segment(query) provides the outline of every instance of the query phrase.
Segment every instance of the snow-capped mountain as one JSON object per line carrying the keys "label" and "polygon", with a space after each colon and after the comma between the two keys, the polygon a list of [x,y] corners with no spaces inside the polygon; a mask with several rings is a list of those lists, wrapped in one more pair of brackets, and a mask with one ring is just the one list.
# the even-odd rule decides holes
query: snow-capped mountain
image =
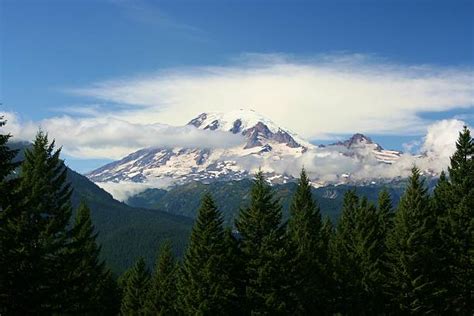
{"label": "snow-capped mountain", "polygon": [[[162,180],[170,181],[177,184],[192,181],[200,181],[207,182],[219,180],[236,180],[251,177],[259,167],[267,176],[270,181],[277,183],[286,182],[294,179],[288,168],[304,157],[307,152],[317,155],[326,155],[328,150],[355,160],[374,159],[381,163],[392,163],[400,156],[399,152],[386,150],[363,135],[356,134],[348,140],[325,146],[316,146],[287,130],[282,128],[267,118],[251,110],[240,110],[227,113],[202,113],[186,124],[203,130],[222,131],[242,135],[244,140],[243,144],[230,148],[147,148],[139,150],[118,161],[110,163],[86,175],[95,182],[119,182],[123,181],[144,182],[158,182]],[[341,178],[348,179],[347,175],[340,174]]]}

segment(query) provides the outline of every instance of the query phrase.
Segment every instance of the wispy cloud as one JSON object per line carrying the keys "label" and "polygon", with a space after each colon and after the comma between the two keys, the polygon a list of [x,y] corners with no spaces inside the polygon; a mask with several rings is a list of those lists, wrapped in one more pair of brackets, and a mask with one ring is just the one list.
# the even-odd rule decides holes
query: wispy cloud
{"label": "wispy cloud", "polygon": [[441,112],[456,108],[471,109],[474,105],[474,73],[471,68],[397,64],[365,55],[338,55],[322,56],[303,60],[277,54],[267,55],[249,55],[228,66],[206,66],[166,70],[150,75],[99,82],[86,87],[73,89],[74,93],[96,98],[103,101],[128,105],[128,109],[107,113],[118,119],[125,119],[135,123],[147,123],[164,122],[172,124],[182,124],[198,113],[208,111],[227,111],[243,108],[251,108],[271,118],[279,124],[309,138],[320,138],[328,134],[351,133],[357,131],[369,133],[408,135],[421,133],[430,121],[421,118],[420,112]]}
{"label": "wispy cloud", "polygon": [[136,22],[144,24],[151,27],[162,28],[199,41],[209,40],[208,35],[205,31],[198,27],[182,22],[168,14],[155,3],[143,0],[111,0],[110,2],[120,8],[126,17]]}

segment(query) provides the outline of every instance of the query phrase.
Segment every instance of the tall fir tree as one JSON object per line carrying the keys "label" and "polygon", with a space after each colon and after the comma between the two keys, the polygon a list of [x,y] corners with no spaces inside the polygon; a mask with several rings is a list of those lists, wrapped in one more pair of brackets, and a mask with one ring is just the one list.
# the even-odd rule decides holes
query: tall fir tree
{"label": "tall fir tree", "polygon": [[474,311],[474,267],[474,141],[468,128],[464,127],[463,131],[459,133],[459,137],[456,143],[456,150],[451,158],[449,170],[449,180],[441,176],[435,191],[435,205],[441,217],[440,223],[442,236],[443,248],[448,268],[447,277],[447,298],[449,306],[449,312],[465,315],[472,315]]}
{"label": "tall fir tree", "polygon": [[146,305],[146,313],[149,315],[177,315],[177,305],[176,307],[177,295],[178,265],[172,252],[171,242],[167,242],[162,246],[161,246],[151,281],[150,288]]}
{"label": "tall fir tree", "polygon": [[179,305],[183,314],[192,315],[232,314],[238,312],[234,309],[237,298],[236,287],[232,277],[229,273],[232,263],[228,261],[227,248],[225,241],[225,233],[222,216],[218,210],[210,194],[205,194],[202,199],[197,218],[192,230],[189,244],[182,267],[179,285]]}
{"label": "tall fir tree", "polygon": [[2,233],[8,236],[9,242],[2,254],[7,262],[4,282],[9,292],[3,295],[8,297],[7,309],[20,313],[52,313],[62,311],[67,311],[71,303],[68,298],[73,297],[74,284],[67,270],[69,257],[68,252],[70,232],[68,225],[71,213],[70,197],[71,193],[70,185],[66,183],[66,169],[60,158],[60,150],[54,150],[54,141],[49,143],[47,135],[39,131],[31,149],[25,151],[25,161],[22,163],[18,190],[21,200],[6,208],[11,210],[3,215]]}
{"label": "tall fir tree", "polygon": [[384,277],[383,258],[385,241],[382,237],[381,217],[374,205],[365,198],[360,199],[352,189],[345,194],[341,218],[337,228],[333,244],[333,259],[336,288],[336,312],[347,314],[378,314],[384,311],[382,283]]}
{"label": "tall fir tree", "polygon": [[385,188],[379,193],[378,200],[378,204],[377,208],[379,216],[379,220],[381,225],[382,233],[385,236],[392,230],[393,226],[393,219],[394,215],[391,196],[389,192]]}
{"label": "tall fir tree", "polygon": [[[5,267],[0,270],[0,314],[7,314],[12,300],[11,296],[16,294],[11,291],[9,284],[10,280],[9,269],[6,268],[12,263],[10,256],[14,247],[15,237],[11,234],[9,226],[9,219],[14,214],[15,210],[12,205],[14,201],[18,181],[12,177],[14,170],[18,167],[19,163],[14,163],[13,160],[17,154],[17,150],[11,150],[7,144],[12,135],[0,133],[0,267]],[[0,127],[2,127],[7,123],[0,115]]]}
{"label": "tall fir tree", "polygon": [[389,273],[388,256],[388,238],[392,232],[394,224],[394,212],[391,195],[386,189],[379,191],[377,207],[378,218],[379,242],[378,244],[380,257],[377,266],[379,270],[379,277],[384,278],[379,280],[378,288],[382,291],[378,297],[378,307],[385,309],[390,309],[390,302],[387,293],[387,286],[385,280]]}
{"label": "tall fir tree", "polygon": [[251,199],[249,207],[241,211],[235,225],[239,232],[242,257],[244,261],[245,285],[245,300],[244,305],[248,313],[255,315],[268,314],[286,314],[293,313],[295,309],[295,303],[292,297],[293,288],[291,283],[290,266],[291,261],[288,253],[285,235],[285,228],[282,224],[282,216],[281,205],[275,199],[271,187],[267,184],[262,172],[257,172],[251,191]]}
{"label": "tall fir tree", "polygon": [[70,277],[76,280],[75,284],[76,288],[74,292],[76,295],[73,300],[74,312],[94,314],[99,314],[105,312],[104,307],[107,307],[108,296],[115,293],[107,293],[111,290],[110,277],[110,272],[106,270],[105,263],[99,259],[100,252],[100,248],[97,244],[97,234],[94,230],[89,207],[82,201],[78,208],[74,225],[72,232],[72,241],[69,253],[70,258],[71,256],[69,271]]}
{"label": "tall fir tree", "polygon": [[[17,154],[19,150],[13,150],[9,148],[8,143],[9,139],[12,137],[11,134],[4,134],[0,133],[0,209],[5,209],[7,201],[6,199],[12,191],[11,182],[14,179],[7,179],[19,165],[19,162],[13,162],[13,160]],[[5,126],[6,122],[2,116],[0,116],[0,127]]]}
{"label": "tall fir tree", "polygon": [[437,218],[430,206],[430,199],[424,182],[418,169],[414,167],[405,192],[400,201],[394,220],[394,228],[388,239],[388,250],[390,274],[388,279],[389,291],[394,312],[425,314],[430,313],[440,313],[437,300],[441,290],[439,285],[437,273],[437,260],[438,256],[436,241]]}
{"label": "tall fir tree", "polygon": [[321,242],[323,246],[321,250],[321,254],[319,257],[321,261],[322,272],[325,277],[327,282],[325,291],[326,299],[326,305],[324,309],[325,313],[332,315],[335,311],[335,284],[333,276],[334,272],[333,262],[331,250],[331,246],[333,242],[334,234],[334,227],[329,217],[327,215],[323,221],[321,229]]}
{"label": "tall fir tree", "polygon": [[288,222],[288,234],[290,247],[294,248],[295,254],[293,261],[293,269],[292,277],[295,282],[295,290],[297,305],[297,313],[306,315],[316,313],[324,313],[327,306],[329,283],[328,278],[324,270],[324,265],[326,261],[324,249],[325,245],[321,234],[322,222],[319,208],[313,198],[311,190],[312,187],[304,169],[301,172],[299,182],[290,207],[290,218]]}
{"label": "tall fir tree", "polygon": [[344,314],[357,313],[362,307],[358,305],[362,303],[360,289],[355,286],[355,280],[361,279],[361,274],[358,268],[358,263],[355,254],[353,239],[355,232],[357,210],[359,206],[359,198],[354,190],[348,190],[344,196],[342,210],[335,232],[334,237],[331,242],[331,258],[333,270],[334,288],[334,304],[335,312]]}
{"label": "tall fir tree", "polygon": [[120,311],[122,315],[146,315],[146,303],[150,286],[150,274],[146,266],[144,259],[141,256],[134,265],[126,272],[127,276],[124,286]]}
{"label": "tall fir tree", "polygon": [[360,295],[363,295],[363,302],[364,306],[362,310],[364,314],[382,314],[385,309],[383,284],[385,279],[384,258],[385,260],[385,244],[384,227],[387,226],[384,222],[376,207],[365,198],[363,198],[358,209],[354,234],[353,238],[356,262],[361,279],[355,280],[356,288],[360,289]]}

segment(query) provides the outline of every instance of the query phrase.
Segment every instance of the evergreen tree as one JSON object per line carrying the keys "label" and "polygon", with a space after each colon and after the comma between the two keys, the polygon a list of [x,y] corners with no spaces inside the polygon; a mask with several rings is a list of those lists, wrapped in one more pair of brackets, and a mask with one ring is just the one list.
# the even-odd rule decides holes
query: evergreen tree
{"label": "evergreen tree", "polygon": [[[8,226],[8,218],[12,216],[13,209],[12,205],[16,190],[17,180],[11,177],[14,170],[18,167],[18,163],[14,163],[12,159],[16,156],[17,151],[8,149],[8,141],[12,135],[0,133],[0,267],[5,267],[0,270],[0,314],[5,314],[9,311],[8,307],[10,306],[12,300],[11,296],[15,294],[9,287],[10,279],[8,267],[12,262],[10,256],[11,250],[14,246],[14,236],[11,235]],[[0,127],[3,127],[6,123],[0,115]]]}
{"label": "evergreen tree", "polygon": [[224,234],[224,241],[226,252],[226,262],[228,266],[227,271],[231,278],[235,289],[235,299],[230,301],[230,309],[235,312],[231,314],[237,315],[241,315],[243,312],[243,298],[245,295],[245,277],[244,268],[245,262],[243,259],[239,246],[239,240],[235,235],[230,228],[226,228]]}
{"label": "evergreen tree", "polygon": [[3,281],[8,293],[2,293],[2,297],[7,297],[4,309],[18,313],[52,313],[67,310],[68,306],[72,305],[68,298],[74,296],[72,292],[74,285],[67,270],[69,258],[67,254],[69,245],[70,230],[68,226],[71,213],[71,207],[70,202],[71,190],[66,181],[66,169],[59,157],[61,150],[54,150],[54,141],[50,144],[45,133],[39,132],[31,149],[25,152],[25,160],[22,164],[18,190],[21,200],[16,200],[14,204],[6,207],[6,212],[2,214],[2,236],[8,236],[8,242],[2,245],[2,262],[6,262]]}
{"label": "evergreen tree", "polygon": [[227,314],[231,314],[237,312],[230,307],[235,306],[236,294],[236,288],[231,275],[228,274],[232,263],[228,261],[222,215],[218,210],[210,194],[204,194],[196,221],[191,233],[190,242],[184,260],[179,285],[179,293],[180,307],[183,313],[188,315]]}
{"label": "evergreen tree", "polygon": [[116,280],[113,274],[108,269],[102,279],[100,284],[101,294],[100,299],[101,305],[98,310],[97,315],[118,315],[120,311],[121,303],[121,293]]}
{"label": "evergreen tree", "polygon": [[442,235],[444,254],[448,263],[447,284],[449,312],[467,315],[472,315],[474,311],[474,269],[474,142],[468,130],[465,126],[459,136],[456,146],[456,151],[451,158],[451,163],[449,169],[449,182],[445,177],[441,177],[435,191],[435,204],[441,217],[440,223]]}
{"label": "evergreen tree", "polygon": [[382,227],[382,232],[383,236],[387,236],[393,227],[393,219],[394,215],[391,197],[389,193],[385,188],[379,193],[378,202],[378,213],[380,217],[379,220]]}
{"label": "evergreen tree", "polygon": [[295,255],[293,259],[293,263],[294,273],[292,273],[292,277],[296,283],[295,287],[298,313],[308,315],[316,312],[322,313],[327,305],[328,293],[328,281],[324,269],[325,260],[324,255],[324,242],[321,235],[321,227],[322,225],[320,211],[313,198],[311,190],[311,184],[303,168],[301,173],[297,188],[290,206],[290,218],[288,224],[288,234],[290,246],[295,249]]}
{"label": "evergreen tree", "polygon": [[335,284],[333,276],[334,272],[333,262],[331,250],[331,246],[333,241],[334,235],[334,227],[329,217],[326,216],[323,221],[320,235],[322,247],[320,250],[320,254],[319,258],[322,269],[322,273],[325,277],[325,306],[323,309],[324,313],[332,315],[335,311]]}
{"label": "evergreen tree", "polygon": [[378,212],[375,206],[364,198],[359,206],[356,219],[356,224],[353,238],[356,262],[361,278],[355,280],[356,288],[360,288],[360,295],[364,295],[362,301],[364,305],[361,311],[366,314],[381,314],[385,310],[383,284],[385,279],[383,262],[385,258],[385,244],[384,227],[387,225],[383,222],[383,218]]}
{"label": "evergreen tree", "polygon": [[390,272],[389,279],[390,293],[394,310],[405,313],[419,313],[423,314],[437,312],[436,301],[440,292],[440,288],[437,279],[437,250],[436,239],[437,219],[435,214],[430,207],[430,201],[424,183],[417,168],[413,168],[406,191],[401,199],[394,221],[394,228],[388,239],[389,259],[389,266]]}
{"label": "evergreen tree", "polygon": [[383,261],[385,253],[385,241],[383,235],[383,230],[385,225],[382,221],[383,217],[374,205],[365,198],[359,199],[354,190],[350,190],[344,195],[343,209],[331,247],[335,286],[336,312],[347,314],[377,314],[382,313],[384,309],[383,290],[382,285],[384,281],[384,268]]}
{"label": "evergreen tree", "polygon": [[343,203],[342,212],[335,231],[334,237],[331,243],[331,255],[332,261],[334,282],[335,306],[336,311],[345,314],[356,313],[363,308],[360,288],[354,283],[362,278],[355,253],[353,236],[355,235],[356,217],[359,206],[359,199],[354,190],[350,190],[345,193]]}
{"label": "evergreen tree", "polygon": [[248,313],[256,315],[263,314],[287,314],[294,312],[294,303],[291,297],[293,289],[290,282],[289,267],[290,259],[286,248],[285,229],[281,222],[282,218],[281,206],[274,198],[272,190],[265,180],[262,172],[258,172],[251,190],[251,199],[250,206],[240,212],[236,225],[241,238],[240,242],[245,271],[245,302],[243,306],[248,309]]}
{"label": "evergreen tree", "polygon": [[[11,175],[14,170],[19,166],[19,162],[15,163],[12,161],[19,151],[15,150],[11,150],[8,146],[8,142],[11,137],[10,134],[0,134],[0,209],[6,207],[6,199],[11,191],[11,185],[10,181],[7,181],[7,177]],[[3,127],[6,123],[2,116],[0,116],[0,127]]]}
{"label": "evergreen tree", "polygon": [[385,280],[389,273],[388,258],[388,250],[387,245],[388,241],[388,237],[392,232],[394,224],[394,214],[391,197],[389,193],[385,188],[379,193],[378,200],[378,205],[377,209],[378,215],[378,223],[379,239],[378,243],[379,251],[379,260],[377,264],[379,271],[378,289],[381,291],[377,299],[379,308],[387,309],[391,306],[387,294],[387,286]]}
{"label": "evergreen tree", "polygon": [[70,252],[71,257],[69,270],[72,278],[76,280],[76,288],[77,297],[74,298],[74,311],[84,313],[99,313],[104,305],[104,302],[108,300],[107,296],[114,294],[105,292],[110,290],[110,273],[106,270],[104,262],[99,260],[100,248],[96,243],[97,235],[94,231],[94,227],[91,220],[89,207],[82,201],[77,211],[75,223],[72,233],[72,240]]}
{"label": "evergreen tree", "polygon": [[127,272],[127,276],[123,291],[123,295],[121,305],[121,315],[145,315],[146,311],[145,309],[150,283],[150,275],[143,258],[141,256],[137,261],[133,267]]}
{"label": "evergreen tree", "polygon": [[167,241],[160,249],[150,286],[147,303],[146,304],[146,310],[148,315],[176,315],[177,313],[176,309],[177,291],[177,274],[178,266],[172,252],[171,244]]}

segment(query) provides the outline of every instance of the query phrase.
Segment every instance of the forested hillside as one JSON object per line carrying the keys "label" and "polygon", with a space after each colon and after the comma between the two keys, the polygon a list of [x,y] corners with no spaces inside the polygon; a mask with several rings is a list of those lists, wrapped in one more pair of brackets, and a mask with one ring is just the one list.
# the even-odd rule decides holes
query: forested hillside
{"label": "forested hillside", "polygon": [[[83,176],[67,167],[67,180],[73,189],[71,199],[74,215],[81,201],[86,203],[90,207],[92,219],[98,233],[98,240],[102,247],[101,257],[106,260],[108,264],[114,272],[121,273],[132,264],[136,257],[143,256],[150,265],[156,256],[156,248],[166,240],[172,241],[175,255],[182,256],[185,248],[193,220],[189,218],[160,211],[141,208],[135,208],[116,200],[108,193]],[[18,162],[24,160],[24,152],[27,148],[31,148],[31,144],[25,143],[11,143],[10,148],[18,151],[14,160]]]}
{"label": "forested hillside", "polygon": [[[158,189],[148,189],[128,199],[126,203],[130,206],[161,210],[167,212],[195,218],[200,204],[200,200],[205,192],[212,192],[214,198],[222,213],[226,223],[232,225],[240,209],[246,207],[250,201],[250,189],[252,182],[249,178],[238,181],[224,181],[208,183],[196,182],[173,187],[168,190]],[[312,193],[321,208],[321,214],[328,217],[335,223],[340,215],[344,194],[349,190],[355,189],[358,194],[365,196],[371,201],[376,201],[380,192],[385,188],[390,194],[395,207],[406,186],[406,180],[398,180],[384,183],[365,185],[333,185],[317,188],[312,188]],[[276,197],[281,201],[283,208],[283,218],[287,219],[289,215],[289,205],[297,185],[293,182],[272,185]],[[431,192],[438,179],[430,178],[426,182]]]}

